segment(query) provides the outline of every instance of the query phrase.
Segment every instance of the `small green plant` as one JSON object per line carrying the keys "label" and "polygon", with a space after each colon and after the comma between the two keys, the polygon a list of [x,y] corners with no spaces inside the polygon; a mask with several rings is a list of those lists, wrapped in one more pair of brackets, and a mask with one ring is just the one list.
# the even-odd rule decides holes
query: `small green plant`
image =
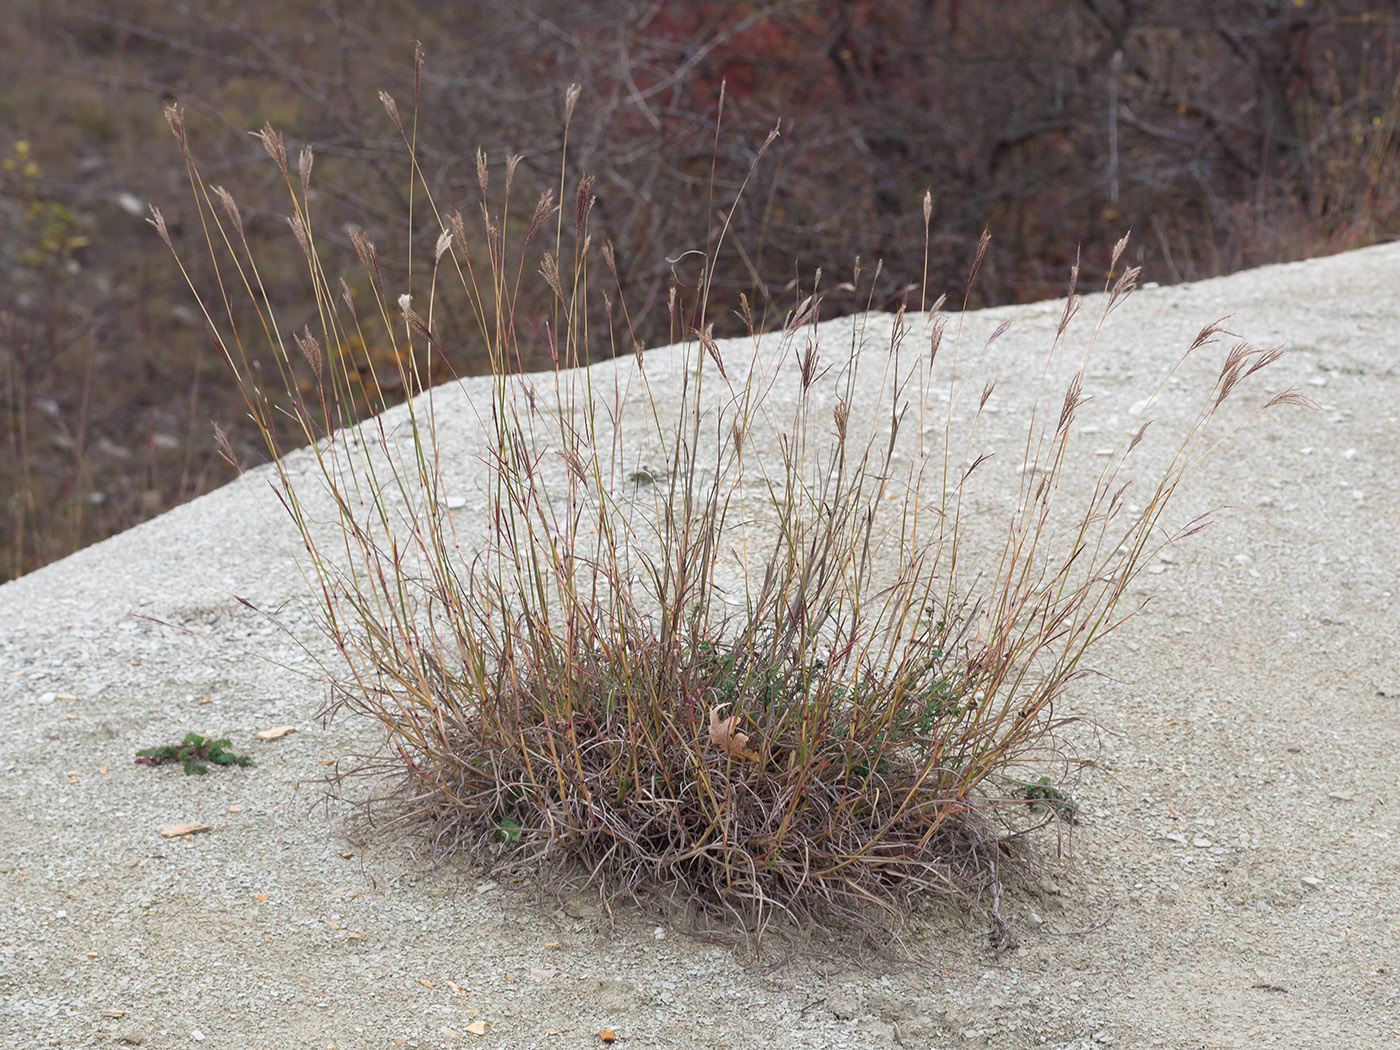
{"label": "small green plant", "polygon": [[1010,786],[1017,790],[1022,797],[1027,800],[1032,811],[1052,813],[1069,823],[1074,823],[1078,820],[1079,804],[1071,794],[1054,785],[1049,776],[1043,775],[1034,781],[1009,781]]}
{"label": "small green plant", "polygon": [[186,775],[205,775],[208,771],[207,763],[223,766],[235,765],[241,767],[249,767],[254,763],[250,757],[237,755],[226,749],[232,744],[228,738],[211,739],[190,731],[180,744],[145,749],[138,752],[135,760],[137,764],[156,766],[168,763],[182,763]]}

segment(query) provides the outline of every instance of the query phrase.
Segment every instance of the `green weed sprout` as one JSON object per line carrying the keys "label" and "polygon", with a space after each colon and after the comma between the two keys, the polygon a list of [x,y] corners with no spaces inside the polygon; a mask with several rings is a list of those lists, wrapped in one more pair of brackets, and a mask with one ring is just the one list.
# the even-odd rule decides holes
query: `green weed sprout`
{"label": "green weed sprout", "polygon": [[171,762],[182,764],[186,775],[206,775],[208,771],[207,763],[223,766],[235,765],[241,767],[250,767],[254,763],[250,757],[237,755],[227,750],[231,742],[227,738],[214,739],[204,737],[195,732],[189,732],[180,744],[145,749],[137,752],[135,763],[156,766]]}

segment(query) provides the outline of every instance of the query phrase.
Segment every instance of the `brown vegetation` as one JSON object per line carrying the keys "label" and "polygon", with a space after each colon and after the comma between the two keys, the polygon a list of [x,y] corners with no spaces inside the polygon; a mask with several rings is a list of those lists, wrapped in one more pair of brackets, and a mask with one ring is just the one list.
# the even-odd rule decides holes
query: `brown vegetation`
{"label": "brown vegetation", "polygon": [[[714,247],[716,201],[729,199],[771,127],[783,126],[711,272],[710,317],[723,335],[744,291],[761,325],[778,323],[812,273],[847,274],[856,255],[885,264],[873,305],[894,308],[927,271],[934,291],[957,287],[985,227],[999,243],[981,272],[975,305],[1052,297],[1082,242],[1087,280],[1103,278],[1112,242],[1134,228],[1133,263],[1157,281],[1178,281],[1361,245],[1395,235],[1400,204],[1395,162],[1400,124],[1400,18],[1385,1],[1244,0],[1226,5],[1099,0],[1011,0],[993,5],[931,0],[620,4],[592,0],[438,5],[391,0],[371,6],[135,1],[114,7],[85,0],[17,0],[0,13],[0,161],[0,580],[29,570],[225,480],[207,423],[217,420],[244,457],[260,448],[167,255],[141,220],[146,201],[161,202],[183,247],[203,243],[196,221],[182,210],[184,170],[164,141],[161,100],[181,101],[209,182],[237,181],[249,238],[256,243],[284,229],[275,185],[247,173],[262,150],[247,134],[269,121],[317,149],[318,217],[329,268],[355,256],[344,225],[354,222],[380,243],[402,242],[407,180],[397,132],[374,100],[377,89],[420,100],[417,141],[423,173],[437,201],[470,213],[480,205],[474,150],[522,156],[515,178],[523,200],[557,181],[562,86],[584,84],[566,160],[570,181],[596,174],[594,231],[615,243],[619,281],[642,339],[652,346],[675,337],[665,305],[674,285],[683,305],[698,303],[701,262]],[[485,368],[486,350],[462,318],[442,317],[451,352],[441,367],[465,373]],[[295,331],[314,314],[298,283],[269,273],[283,324]],[[365,377],[394,381],[395,346],[350,346]],[[409,59],[414,38],[425,41],[430,66],[416,85]],[[925,245],[918,213],[924,188],[933,189],[932,236]],[[525,340],[516,366],[543,366],[542,339]],[[833,286],[828,311],[854,310],[864,302]],[[423,224],[418,256],[430,262],[436,231]],[[525,324],[545,304],[542,298],[517,304]],[[713,134],[723,86],[723,132]]]}

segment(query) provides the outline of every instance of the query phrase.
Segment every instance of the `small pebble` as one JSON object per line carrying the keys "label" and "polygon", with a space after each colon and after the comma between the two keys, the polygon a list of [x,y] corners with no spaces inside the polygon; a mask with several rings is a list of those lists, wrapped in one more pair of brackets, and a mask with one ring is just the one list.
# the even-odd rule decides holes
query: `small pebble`
{"label": "small pebble", "polygon": [[1323,880],[1312,876],[1308,876],[1299,879],[1303,886],[1310,889],[1321,889],[1324,885]]}

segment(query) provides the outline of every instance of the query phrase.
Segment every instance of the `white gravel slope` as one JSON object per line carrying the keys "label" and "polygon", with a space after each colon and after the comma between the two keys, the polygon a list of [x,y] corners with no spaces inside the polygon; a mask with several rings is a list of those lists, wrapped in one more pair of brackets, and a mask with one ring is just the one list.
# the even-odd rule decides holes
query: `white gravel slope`
{"label": "white gravel slope", "polygon": [[[292,786],[361,739],[364,727],[315,723],[322,688],[245,650],[301,667],[290,640],[234,600],[237,594],[305,626],[290,534],[259,476],[243,480],[0,589],[0,1044],[13,1047],[78,1046],[141,1035],[145,1047],[597,1046],[599,1029],[614,1028],[630,1047],[1396,1047],[1400,1041],[1400,310],[1400,244],[1137,294],[1110,317],[1085,386],[1106,433],[1206,323],[1221,317],[1256,344],[1285,343],[1290,354],[1265,373],[1270,390],[1297,384],[1322,410],[1279,409],[1221,448],[1183,493],[1182,513],[1230,503],[1214,528],[1178,547],[1147,578],[1152,604],[1096,654],[1107,677],[1082,683],[1071,702],[1102,727],[1102,764],[1076,789],[1086,815],[1071,843],[1075,866],[1058,874],[1041,897],[1018,892],[1003,906],[1018,927],[1019,948],[993,954],[979,925],[936,911],[921,934],[941,964],[925,972],[882,973],[796,963],[770,974],[721,949],[626,924],[616,933],[584,906],[552,923],[500,888],[426,872],[396,853],[347,858],[313,793]],[[1000,377],[991,432],[1013,428],[1063,304],[1053,303],[967,315],[963,346],[977,348],[1003,318],[1016,318],[985,362]],[[133,765],[133,752],[193,730],[229,735],[258,765],[199,778]],[[1153,407],[1167,433],[1197,401],[1185,392],[1208,373],[1190,372]],[[187,820],[214,826],[188,840],[160,838],[158,828]],[[300,731],[271,744],[252,740],[254,730],[295,723]],[[879,344],[890,319],[867,318],[867,337]],[[137,617],[147,615],[207,636],[208,641]],[[1092,470],[1092,433],[1077,448]]]}

